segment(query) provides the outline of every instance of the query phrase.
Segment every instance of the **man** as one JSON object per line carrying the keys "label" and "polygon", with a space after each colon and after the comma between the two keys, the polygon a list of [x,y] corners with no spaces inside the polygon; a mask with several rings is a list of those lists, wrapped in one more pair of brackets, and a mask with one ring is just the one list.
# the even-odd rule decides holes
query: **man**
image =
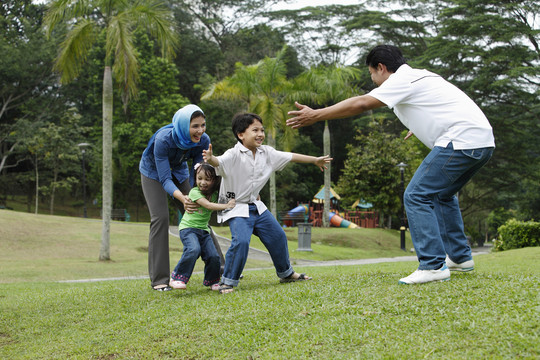
{"label": "man", "polygon": [[470,271],[474,269],[474,263],[466,237],[456,194],[490,158],[495,147],[493,132],[488,120],[476,104],[462,91],[436,74],[425,70],[415,69],[408,66],[399,48],[389,45],[378,45],[368,55],[366,61],[373,81],[378,87],[366,95],[352,97],[329,107],[315,110],[303,105],[296,103],[298,110],[288,112],[293,118],[287,120],[287,125],[296,128],[311,125],[317,121],[350,117],[366,111],[386,106],[392,109],[402,123],[410,130],[405,139],[414,134],[432,150],[419,167],[410,182],[404,194],[404,200],[411,236],[419,262],[419,268],[410,275],[398,281],[402,284],[416,284],[450,279],[450,271]]}

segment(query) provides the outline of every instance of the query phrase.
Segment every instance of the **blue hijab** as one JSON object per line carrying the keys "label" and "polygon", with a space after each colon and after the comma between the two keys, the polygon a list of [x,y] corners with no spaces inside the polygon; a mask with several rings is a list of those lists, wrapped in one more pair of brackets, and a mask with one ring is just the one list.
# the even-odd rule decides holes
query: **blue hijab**
{"label": "blue hijab", "polygon": [[174,141],[179,148],[184,149],[189,149],[198,145],[200,143],[195,143],[191,141],[190,130],[190,125],[191,117],[194,112],[199,111],[204,115],[203,111],[196,105],[190,104],[178,110],[173,117],[172,122],[173,131],[172,132]]}

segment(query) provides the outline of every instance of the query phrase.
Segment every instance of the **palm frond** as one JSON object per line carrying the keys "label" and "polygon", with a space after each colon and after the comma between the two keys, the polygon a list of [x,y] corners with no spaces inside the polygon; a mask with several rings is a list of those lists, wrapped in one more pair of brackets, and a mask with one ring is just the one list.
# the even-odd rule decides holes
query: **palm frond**
{"label": "palm frond", "polygon": [[171,12],[166,1],[160,0],[137,0],[134,4],[127,12],[135,18],[137,19],[138,25],[140,25],[149,31],[151,35],[155,37],[159,43],[162,53],[162,57],[169,59],[173,57],[179,44],[179,40],[177,35],[173,26],[174,22]]}
{"label": "palm frond", "polygon": [[94,10],[94,8],[89,0],[57,0],[49,2],[48,9],[44,17],[44,25],[46,29],[47,36],[50,36],[55,26],[62,21],[80,17],[83,18]]}
{"label": "palm frond", "polygon": [[74,79],[78,74],[90,48],[91,48],[95,39],[95,34],[94,29],[95,25],[93,21],[84,19],[77,23],[71,31],[67,34],[66,38],[61,45],[61,50],[54,67],[55,70],[61,72],[61,82],[66,83]]}
{"label": "palm frond", "polygon": [[134,44],[133,33],[130,27],[129,14],[122,12],[112,18],[107,29],[106,50],[107,58],[114,56],[113,72],[117,80],[122,84],[122,88],[124,103],[130,98],[136,94],[138,75],[138,68],[137,53]]}

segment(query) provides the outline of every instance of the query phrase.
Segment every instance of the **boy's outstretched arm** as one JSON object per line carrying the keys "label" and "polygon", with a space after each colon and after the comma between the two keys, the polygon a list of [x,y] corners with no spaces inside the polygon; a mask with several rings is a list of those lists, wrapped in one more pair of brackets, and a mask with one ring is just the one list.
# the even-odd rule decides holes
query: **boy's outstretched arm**
{"label": "boy's outstretched arm", "polygon": [[215,167],[219,166],[219,162],[218,159],[214,156],[213,155],[212,146],[210,143],[209,146],[208,150],[203,150],[203,160],[211,165]]}
{"label": "boy's outstretched arm", "polygon": [[333,159],[328,155],[317,157],[306,155],[294,153],[292,153],[292,162],[305,163],[310,163],[314,164],[319,167],[323,172],[326,167],[327,169],[326,164],[331,162]]}

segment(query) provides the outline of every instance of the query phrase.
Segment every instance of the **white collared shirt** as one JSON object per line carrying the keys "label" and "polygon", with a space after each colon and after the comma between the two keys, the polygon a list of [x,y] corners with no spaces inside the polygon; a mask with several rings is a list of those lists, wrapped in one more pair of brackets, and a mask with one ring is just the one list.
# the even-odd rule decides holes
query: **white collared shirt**
{"label": "white collared shirt", "polygon": [[227,203],[231,198],[235,198],[236,202],[236,206],[232,209],[218,212],[218,222],[221,223],[233,217],[249,217],[249,203],[256,204],[259,214],[263,213],[267,208],[263,202],[258,200],[259,194],[273,172],[282,170],[292,159],[292,153],[279,151],[267,145],[262,145],[258,148],[254,157],[253,152],[238,142],[234,147],[228,150],[222,155],[217,157],[219,164],[216,169],[217,175],[222,177],[219,195],[219,203]]}
{"label": "white collared shirt", "polygon": [[455,86],[438,75],[426,70],[414,69],[404,63],[399,69],[377,88],[371,91],[368,95],[372,96],[384,103],[391,108],[403,124],[421,141],[431,149],[435,146],[446,147],[451,141],[455,150],[473,149],[495,146],[493,132],[488,120],[479,107],[462,91]]}

